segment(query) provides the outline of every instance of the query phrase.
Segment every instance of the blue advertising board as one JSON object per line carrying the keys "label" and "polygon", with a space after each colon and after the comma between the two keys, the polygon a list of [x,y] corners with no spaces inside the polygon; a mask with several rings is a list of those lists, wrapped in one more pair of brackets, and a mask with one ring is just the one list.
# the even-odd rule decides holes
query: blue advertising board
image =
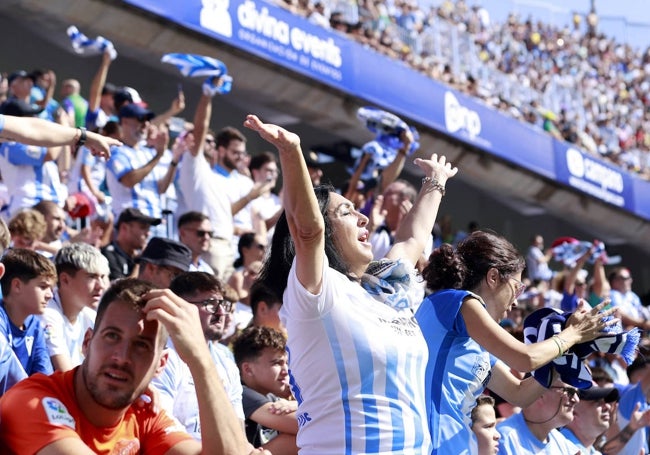
{"label": "blue advertising board", "polygon": [[629,174],[562,142],[527,124],[508,117],[473,98],[456,91],[413,70],[407,66],[365,47],[338,33],[315,25],[300,17],[264,1],[255,0],[122,0],[127,3],[143,9],[190,29],[211,37],[371,103],[545,177],[562,183],[603,201],[650,220],[650,197],[650,183]]}

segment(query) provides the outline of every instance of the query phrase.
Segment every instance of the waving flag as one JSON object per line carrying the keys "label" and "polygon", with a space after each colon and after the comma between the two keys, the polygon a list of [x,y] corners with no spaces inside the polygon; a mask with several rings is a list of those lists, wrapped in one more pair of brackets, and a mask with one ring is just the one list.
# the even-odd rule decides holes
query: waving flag
{"label": "waving flag", "polygon": [[171,53],[163,55],[161,62],[175,65],[185,77],[208,77],[203,85],[203,90],[206,95],[223,94],[230,93],[232,86],[232,78],[227,73],[227,69],[225,64],[217,59],[210,57],[193,54]]}
{"label": "waving flag", "polygon": [[357,109],[357,117],[366,127],[370,131],[376,134],[375,139],[365,144],[362,148],[363,153],[357,160],[352,169],[348,169],[351,173],[359,164],[360,160],[364,154],[370,154],[371,158],[366,165],[361,177],[364,180],[374,177],[378,170],[384,168],[394,160],[398,150],[402,148],[403,144],[400,138],[401,133],[409,128],[414,136],[414,140],[408,151],[409,156],[419,148],[419,132],[413,127],[408,125],[401,119],[393,114],[374,107],[367,106]]}
{"label": "waving flag", "polygon": [[612,265],[620,263],[622,259],[621,256],[608,256],[603,242],[597,240],[593,243],[586,241],[580,241],[571,237],[560,237],[553,242],[552,249],[554,260],[560,262],[569,267],[573,267],[576,264],[577,260],[589,251],[593,249],[592,253],[587,262],[593,264],[598,258],[602,258],[604,264]]}
{"label": "waving flag", "polygon": [[89,56],[100,55],[107,51],[108,51],[112,61],[117,57],[117,53],[112,42],[101,36],[97,36],[95,39],[91,39],[79,31],[77,27],[72,24],[67,30],[67,35],[69,36],[74,52],[80,55]]}

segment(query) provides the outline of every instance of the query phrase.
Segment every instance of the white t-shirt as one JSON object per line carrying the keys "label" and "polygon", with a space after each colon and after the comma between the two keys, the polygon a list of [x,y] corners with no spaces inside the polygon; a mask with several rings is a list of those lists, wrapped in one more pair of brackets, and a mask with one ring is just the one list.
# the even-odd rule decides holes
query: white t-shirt
{"label": "white t-shirt", "polygon": [[[428,359],[428,348],[411,310],[407,308],[398,310],[373,298],[369,292],[340,273],[330,268],[325,260],[323,266],[322,292],[318,295],[311,294],[300,285],[296,275],[296,261],[292,266],[279,315],[289,334],[287,346],[292,391],[299,404],[297,415],[299,426],[297,441],[301,455],[326,455],[346,453],[430,454],[431,446],[425,403],[424,370]],[[406,291],[399,290],[400,300],[405,299]]]}
{"label": "white t-shirt", "polygon": [[201,152],[196,157],[187,152],[183,157],[179,172],[178,186],[182,195],[184,211],[197,211],[203,213],[209,217],[216,236],[223,239],[231,239],[233,235],[233,220],[230,200],[227,195],[225,181],[213,171]]}
{"label": "white t-shirt", "polygon": [[[201,432],[198,403],[193,379],[189,368],[180,358],[170,341],[168,345],[169,354],[167,363],[163,372],[152,380],[152,384],[160,391],[161,406],[168,414],[172,415],[183,424],[187,432],[197,440],[201,440]],[[244,417],[242,402],[242,388],[240,375],[231,352],[224,346],[216,342],[211,342],[209,345],[211,353],[226,392],[237,416],[243,421]]]}
{"label": "white t-shirt", "polygon": [[45,336],[47,348],[50,356],[65,354],[69,356],[73,367],[81,364],[84,358],[82,351],[84,337],[87,330],[94,328],[96,311],[89,307],[84,307],[79,314],[74,324],[64,315],[58,290],[55,290],[51,299],[40,318],[45,329]]}

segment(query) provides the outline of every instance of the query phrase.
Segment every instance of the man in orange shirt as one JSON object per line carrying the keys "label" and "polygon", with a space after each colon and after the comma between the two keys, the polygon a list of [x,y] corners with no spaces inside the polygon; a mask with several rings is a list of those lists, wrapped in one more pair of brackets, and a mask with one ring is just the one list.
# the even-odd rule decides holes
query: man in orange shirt
{"label": "man in orange shirt", "polygon": [[[20,382],[0,399],[0,453],[43,454],[181,454],[250,453],[253,449],[248,443],[222,387],[214,386],[221,382],[202,335],[197,308],[167,290],[156,290],[148,283],[134,279],[118,280],[107,290],[99,304],[94,331],[88,330],[84,343],[85,361],[78,367],[65,373],[57,372],[50,376],[37,374]],[[168,360],[164,345],[170,333],[175,349],[188,366],[194,379],[200,411],[201,426],[212,430],[205,432],[202,443],[192,439],[177,422],[163,411],[158,412],[151,400],[141,398],[153,376],[161,372]]]}

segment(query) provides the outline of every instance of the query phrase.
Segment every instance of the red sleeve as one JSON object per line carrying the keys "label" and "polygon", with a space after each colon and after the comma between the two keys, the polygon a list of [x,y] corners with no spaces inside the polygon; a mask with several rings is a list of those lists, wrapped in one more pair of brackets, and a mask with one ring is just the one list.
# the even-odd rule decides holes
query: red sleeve
{"label": "red sleeve", "polygon": [[140,422],[140,426],[143,430],[140,436],[141,447],[143,455],[157,455],[166,452],[180,442],[193,439],[191,435],[187,433],[183,425],[177,420],[169,415],[163,410],[155,415],[147,411],[140,410],[136,412],[136,417]]}
{"label": "red sleeve", "polygon": [[39,381],[22,381],[8,391],[0,400],[0,452],[7,453],[34,454],[47,445],[60,439],[73,437],[80,439],[74,429],[76,425],[75,419],[60,399],[54,396],[53,390],[46,390]]}

